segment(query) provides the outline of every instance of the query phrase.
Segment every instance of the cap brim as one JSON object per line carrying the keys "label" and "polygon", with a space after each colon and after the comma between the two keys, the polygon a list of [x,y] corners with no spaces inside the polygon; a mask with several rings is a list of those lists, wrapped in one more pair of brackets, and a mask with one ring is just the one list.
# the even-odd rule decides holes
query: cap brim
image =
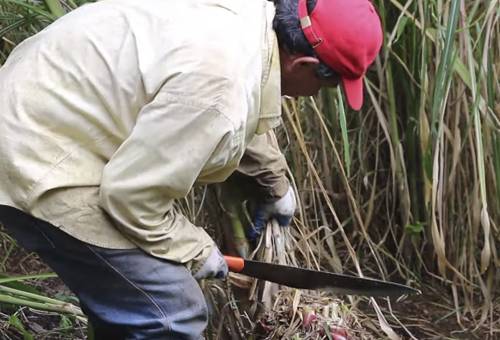
{"label": "cap brim", "polygon": [[349,105],[352,109],[356,110],[360,110],[362,106],[363,102],[363,77],[354,79],[342,78],[343,88]]}

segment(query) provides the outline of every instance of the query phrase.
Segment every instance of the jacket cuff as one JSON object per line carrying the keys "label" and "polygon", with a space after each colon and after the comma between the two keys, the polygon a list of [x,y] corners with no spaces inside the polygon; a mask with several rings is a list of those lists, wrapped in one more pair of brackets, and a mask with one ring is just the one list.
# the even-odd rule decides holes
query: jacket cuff
{"label": "jacket cuff", "polygon": [[289,180],[283,176],[275,181],[275,182],[268,186],[263,186],[261,190],[263,190],[261,194],[263,199],[267,202],[274,202],[278,200],[284,196],[287,192],[289,188],[290,184]]}

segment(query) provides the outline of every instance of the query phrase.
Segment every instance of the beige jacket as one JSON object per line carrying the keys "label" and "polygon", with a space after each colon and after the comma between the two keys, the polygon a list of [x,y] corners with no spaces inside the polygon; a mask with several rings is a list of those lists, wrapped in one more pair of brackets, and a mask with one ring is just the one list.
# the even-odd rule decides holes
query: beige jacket
{"label": "beige jacket", "polygon": [[138,246],[154,256],[182,263],[203,259],[214,243],[203,229],[194,225],[172,207],[174,200],[186,196],[194,185],[224,181],[238,166],[248,146],[251,151],[240,170],[247,175],[259,177],[272,195],[281,195],[286,191],[285,166],[283,158],[266,134],[280,122],[280,81],[278,48],[272,25],[274,6],[266,0],[106,0],[84,6],[66,15],[41,32],[20,44],[0,70],[0,203],[14,206],[52,223],[80,240],[99,246],[113,248],[130,248]]}

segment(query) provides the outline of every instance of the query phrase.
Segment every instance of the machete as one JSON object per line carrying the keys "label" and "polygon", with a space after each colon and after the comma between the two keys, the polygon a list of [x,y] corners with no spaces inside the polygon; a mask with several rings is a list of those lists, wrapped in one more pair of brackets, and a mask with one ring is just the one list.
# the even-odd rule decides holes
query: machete
{"label": "machete", "polygon": [[381,296],[397,297],[407,294],[422,294],[419,290],[401,284],[373,279],[313,270],[282,265],[249,260],[238,257],[228,256],[224,256],[230,271],[295,288],[313,290],[319,289],[328,291],[338,294],[372,296],[372,297]]}

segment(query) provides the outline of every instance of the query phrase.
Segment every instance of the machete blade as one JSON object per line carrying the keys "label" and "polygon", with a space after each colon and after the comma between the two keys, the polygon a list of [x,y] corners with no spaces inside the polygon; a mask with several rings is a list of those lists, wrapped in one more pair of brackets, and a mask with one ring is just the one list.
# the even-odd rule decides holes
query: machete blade
{"label": "machete blade", "polygon": [[348,275],[331,273],[276,264],[247,260],[245,259],[243,268],[237,272],[253,277],[287,286],[301,289],[316,290],[326,290],[338,294],[355,295],[379,297],[397,297],[407,294],[421,294],[419,290],[401,284],[366,278],[362,278]]}

